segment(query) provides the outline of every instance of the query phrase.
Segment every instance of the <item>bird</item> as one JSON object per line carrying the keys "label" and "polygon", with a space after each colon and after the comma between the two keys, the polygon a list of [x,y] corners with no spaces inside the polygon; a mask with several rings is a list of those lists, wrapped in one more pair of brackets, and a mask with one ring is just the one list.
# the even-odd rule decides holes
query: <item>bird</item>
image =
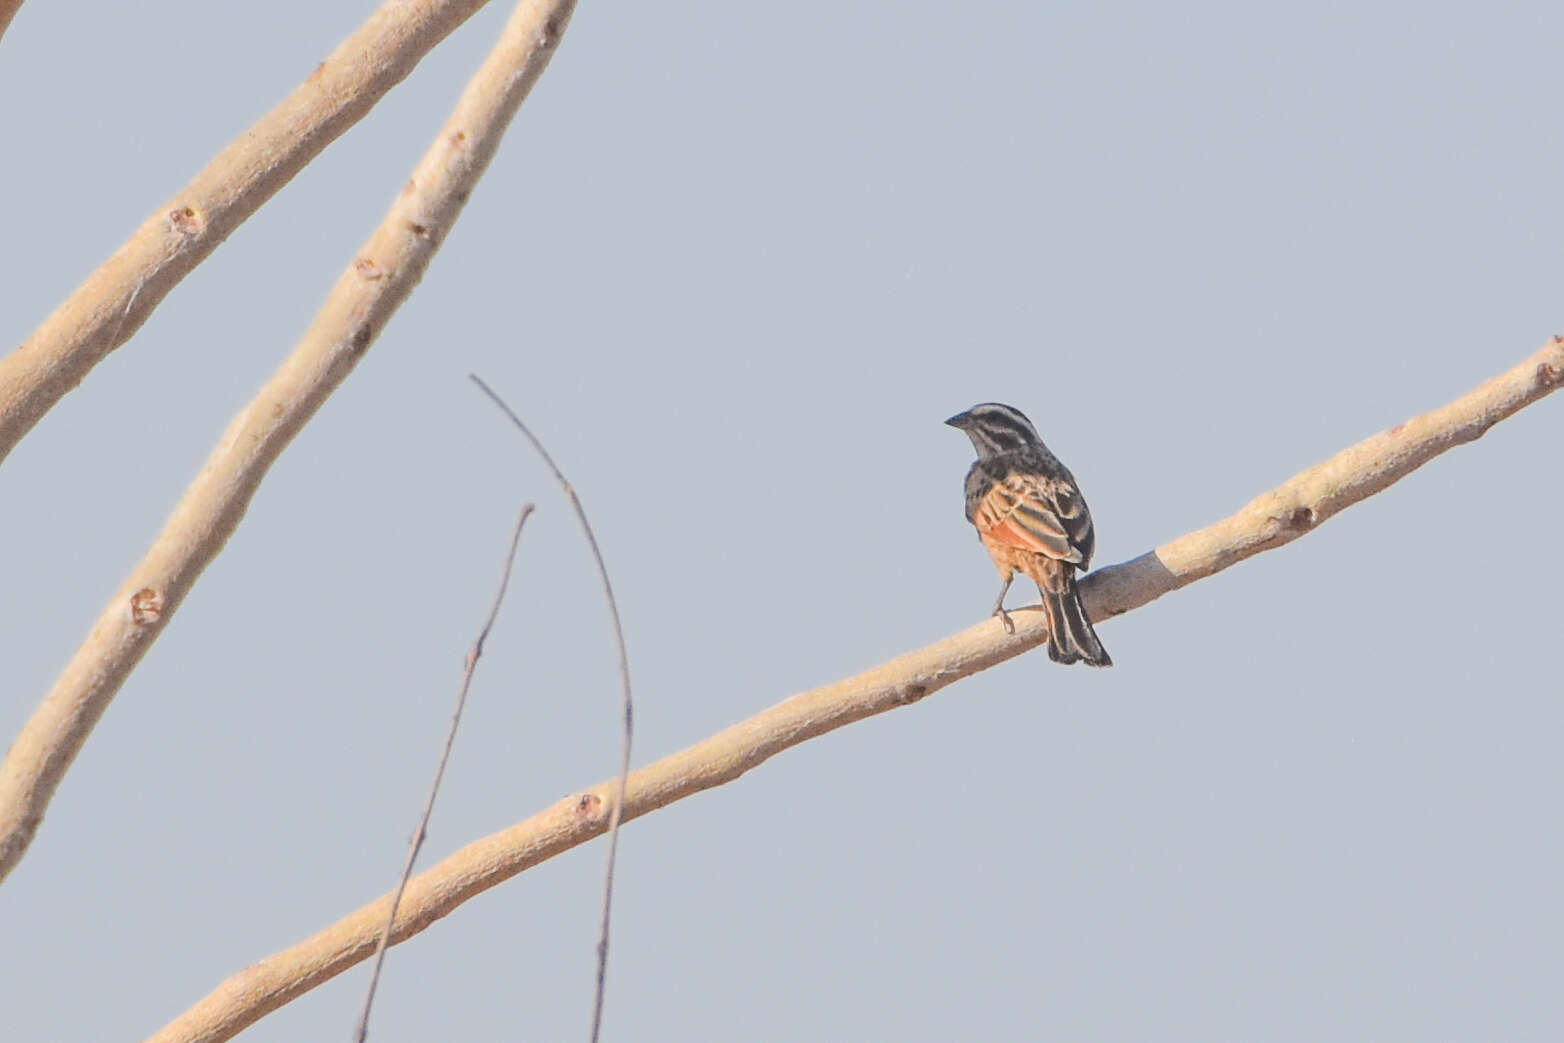
{"label": "bird", "polygon": [[1031,422],[1019,409],[998,402],[981,403],[944,421],[968,434],[977,455],[965,481],[965,513],[1001,574],[1002,586],[993,610],[1012,634],[1015,628],[1003,603],[1017,570],[1037,583],[1048,624],[1048,650],[1051,660],[1065,664],[1081,662],[1104,668],[1112,664],[1080,602],[1075,572],[1087,570],[1096,542],[1091,514],[1072,474],[1045,445]]}

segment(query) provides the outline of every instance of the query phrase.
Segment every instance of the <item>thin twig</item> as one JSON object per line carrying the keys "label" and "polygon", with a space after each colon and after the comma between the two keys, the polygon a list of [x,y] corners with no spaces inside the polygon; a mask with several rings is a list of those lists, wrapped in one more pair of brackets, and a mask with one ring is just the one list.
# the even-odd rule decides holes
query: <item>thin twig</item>
{"label": "thin twig", "polygon": [[[240,524],[253,495],[287,445],[360,361],[424,273],[494,155],[506,127],[556,51],[576,0],[520,0],[491,52],[471,78],[451,114],[374,233],[348,265],[298,344],[255,397],[235,416],[150,547],[107,606],[0,762],[0,881],[20,862],[41,824],[50,801],[84,742],[128,676],[165,628],[201,574]],[[0,362],[0,419],[7,393]]]}
{"label": "thin twig", "polygon": [[486,618],[466,658],[453,711],[425,804],[410,842],[406,858],[388,910],[376,951],[363,1005],[354,1034],[355,1043],[363,1043],[367,1037],[369,1017],[387,949],[391,942],[396,915],[417,857],[426,838],[427,829],[458,730],[471,682],[486,641],[494,626],[505,597],[523,528],[535,506],[528,502],[521,509],[511,535],[497,592]]}
{"label": "thin twig", "polygon": [[[1089,614],[1095,622],[1139,607],[1167,593],[1312,531],[1334,514],[1376,494],[1453,447],[1473,441],[1498,422],[1564,386],[1564,340],[1556,340],[1524,361],[1443,407],[1379,433],[1298,474],[1229,517],[1127,561],[1089,574],[1080,587]],[[1035,648],[1048,637],[1042,612],[1016,612],[1013,635],[993,618],[847,679],[798,694],[692,746],[634,771],[622,793],[625,822],[738,778],[781,751],[854,722],[911,704],[953,683]],[[299,995],[336,976],[371,955],[384,914],[377,902],[350,913],[312,936],[235,974],[155,1035],[147,1043],[219,1043]],[[575,793],[511,827],[470,843],[409,881],[402,920],[409,934],[425,928],[486,890],[604,833],[603,794],[617,783],[611,780]],[[1035,686],[1044,680],[1040,672],[1028,681]]]}
{"label": "thin twig", "polygon": [[622,690],[622,707],[624,724],[617,792],[609,813],[608,841],[601,923],[597,954],[596,983],[590,1041],[598,1043],[606,983],[606,973],[617,844],[629,775],[633,732],[633,708],[627,651],[619,612],[605,563],[594,534],[577,494],[540,441],[503,399],[474,373],[469,377],[510,420],[530,442],[553,474],[573,507],[595,560],[611,619],[614,638],[617,648]]}

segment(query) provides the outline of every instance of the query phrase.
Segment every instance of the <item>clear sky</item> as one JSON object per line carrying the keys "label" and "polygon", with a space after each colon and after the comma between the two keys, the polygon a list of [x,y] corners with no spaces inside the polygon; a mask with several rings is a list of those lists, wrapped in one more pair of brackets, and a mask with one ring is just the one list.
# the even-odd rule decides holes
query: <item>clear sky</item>
{"label": "clear sky", "polygon": [[[1131,4],[619,2],[586,2],[423,285],[266,481],[246,520],[88,740],[26,859],[0,890],[0,1004],[12,1040],[131,1039],[153,1032],[234,971],[306,936],[389,888],[425,789],[465,651],[485,610],[516,506],[535,499],[511,594],[476,684],[424,863],[613,772],[618,690],[606,619],[579,532],[548,475],[465,379],[478,371],[536,427],[585,498],[623,603],[638,700],[637,764],[676,750],[802,689],[845,676],[982,619],[996,576],[961,513],[969,444],[942,419],[989,398],[1021,406],[1079,478],[1097,521],[1099,564],[1121,561],[1223,516],[1298,470],[1507,369],[1564,326],[1558,67],[1564,11],[1557,3]],[[734,783],[633,823],[623,837],[605,1038],[631,1041],[861,1039],[1278,1040],[1557,1039],[1564,1023],[1559,776],[1559,456],[1564,397],[1534,406],[1307,537],[1101,627],[1114,669],[1056,668],[1039,652],[787,753]],[[0,734],[13,736],[157,530],[227,422],[282,359],[397,191],[509,11],[498,3],[462,28],[204,264],[0,466]],[[0,128],[7,207],[0,343],[16,344],[153,209],[296,84],[372,9],[371,3],[32,3],[0,42]],[[594,842],[480,897],[391,955],[374,1040],[586,1038],[603,848]],[[347,1039],[365,981],[361,966],[252,1027],[244,1040]]]}

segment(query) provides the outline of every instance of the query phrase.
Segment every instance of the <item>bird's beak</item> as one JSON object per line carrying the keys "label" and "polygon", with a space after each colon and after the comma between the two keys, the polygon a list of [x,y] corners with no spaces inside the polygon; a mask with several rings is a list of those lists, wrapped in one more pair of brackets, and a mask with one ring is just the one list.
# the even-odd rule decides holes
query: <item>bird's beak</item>
{"label": "bird's beak", "polygon": [[944,421],[945,424],[957,428],[966,428],[969,416],[969,412],[964,412],[953,416]]}

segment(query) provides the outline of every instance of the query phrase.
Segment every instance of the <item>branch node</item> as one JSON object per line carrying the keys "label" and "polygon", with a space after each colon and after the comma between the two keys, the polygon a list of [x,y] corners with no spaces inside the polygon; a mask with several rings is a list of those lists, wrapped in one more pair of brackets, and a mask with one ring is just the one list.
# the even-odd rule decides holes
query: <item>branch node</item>
{"label": "branch node", "polygon": [[171,229],[179,236],[188,240],[195,239],[204,231],[206,222],[193,208],[187,206],[175,208],[168,212],[167,218]]}
{"label": "branch node", "polygon": [[164,599],[162,593],[150,587],[145,587],[136,592],[130,599],[130,613],[132,622],[137,626],[148,626],[156,623],[163,617]]}
{"label": "branch node", "polygon": [[1316,524],[1316,513],[1312,507],[1305,505],[1300,505],[1291,512],[1286,520],[1286,527],[1290,530],[1300,532],[1306,532]]}

